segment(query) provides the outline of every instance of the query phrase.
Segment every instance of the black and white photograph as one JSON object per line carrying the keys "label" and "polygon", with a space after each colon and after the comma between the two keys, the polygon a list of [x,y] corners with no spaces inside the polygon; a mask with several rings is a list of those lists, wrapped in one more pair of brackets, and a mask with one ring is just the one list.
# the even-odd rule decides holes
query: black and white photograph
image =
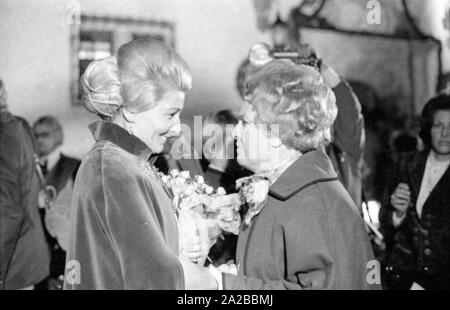
{"label": "black and white photograph", "polygon": [[282,303],[282,291],[311,290],[355,291],[449,291],[450,281],[450,0],[26,0],[0,0],[0,291],[117,290],[180,291],[168,297],[168,304],[207,307],[242,304],[270,307]]}

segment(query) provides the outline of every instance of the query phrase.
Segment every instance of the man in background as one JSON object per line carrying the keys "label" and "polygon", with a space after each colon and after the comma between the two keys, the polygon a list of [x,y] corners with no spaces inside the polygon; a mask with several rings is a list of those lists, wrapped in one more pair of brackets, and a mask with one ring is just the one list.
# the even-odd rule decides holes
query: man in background
{"label": "man in background", "polygon": [[[203,123],[203,130],[202,134],[203,146],[203,155],[205,163],[204,178],[206,183],[214,188],[223,187],[227,194],[237,193],[236,180],[251,175],[251,172],[243,168],[238,164],[233,129],[239,122],[238,116],[232,110],[222,110],[208,116]],[[209,256],[215,266],[220,266],[234,260],[236,255],[237,236],[232,234],[224,234],[224,239],[219,238],[216,243],[209,252]]]}
{"label": "man in background", "polygon": [[7,94],[2,80],[0,80],[0,289],[14,290],[19,289],[33,289],[35,285],[48,276],[50,259],[47,245],[37,206],[39,184],[35,169],[32,134],[27,124],[22,120],[13,116],[7,109]]}
{"label": "man in background", "polygon": [[45,281],[39,285],[39,289],[62,289],[62,282],[65,269],[65,264],[66,252],[69,241],[70,216],[71,212],[70,207],[74,182],[77,171],[80,164],[79,160],[67,156],[62,153],[60,149],[64,141],[63,131],[61,126],[57,119],[51,116],[43,116],[36,121],[33,127],[34,134],[36,138],[38,154],[42,173],[44,177],[44,181],[43,188],[52,188],[55,196],[49,206],[46,203],[43,189],[41,190],[39,200],[40,213],[43,220],[47,239],[51,248],[51,254],[50,277]]}
{"label": "man in background", "polygon": [[237,157],[235,144],[235,140],[232,133],[234,126],[238,124],[239,120],[237,115],[232,110],[221,110],[207,117],[203,123],[203,157],[205,158],[204,177],[207,183],[215,188],[223,187],[228,194],[236,193],[236,180],[243,177],[251,175],[251,173],[240,166],[237,162]]}

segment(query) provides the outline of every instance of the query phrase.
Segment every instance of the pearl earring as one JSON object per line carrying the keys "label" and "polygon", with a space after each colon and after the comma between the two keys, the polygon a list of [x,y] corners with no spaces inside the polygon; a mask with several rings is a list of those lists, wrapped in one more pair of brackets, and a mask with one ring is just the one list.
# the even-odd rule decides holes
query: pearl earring
{"label": "pearl earring", "polygon": [[122,109],[122,114],[125,120],[125,126],[127,131],[130,135],[134,135],[135,127],[135,114],[128,111],[124,109]]}
{"label": "pearl earring", "polygon": [[127,131],[130,135],[134,135],[135,125],[135,123],[128,123],[127,121],[126,125],[126,129]]}

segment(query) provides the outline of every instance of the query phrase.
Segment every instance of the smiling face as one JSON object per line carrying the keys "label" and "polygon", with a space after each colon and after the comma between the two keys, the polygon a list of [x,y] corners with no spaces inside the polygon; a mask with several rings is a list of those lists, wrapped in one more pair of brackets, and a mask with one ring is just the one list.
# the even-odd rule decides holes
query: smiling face
{"label": "smiling face", "polygon": [[450,155],[450,110],[438,110],[434,115],[432,128],[431,129],[431,137],[432,147],[435,152],[439,155]]}
{"label": "smiling face", "polygon": [[168,138],[177,136],[181,133],[180,114],[184,106],[185,93],[180,91],[173,91],[167,93],[155,107],[147,111],[136,114],[135,120],[134,135],[140,139],[151,149],[153,153],[161,153]]}

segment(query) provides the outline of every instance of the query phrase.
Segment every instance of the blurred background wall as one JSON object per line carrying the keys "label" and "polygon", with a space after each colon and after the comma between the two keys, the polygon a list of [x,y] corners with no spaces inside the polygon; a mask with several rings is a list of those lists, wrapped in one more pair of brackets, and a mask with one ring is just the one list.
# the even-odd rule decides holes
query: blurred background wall
{"label": "blurred background wall", "polygon": [[[236,73],[239,65],[245,58],[251,44],[260,41],[271,42],[269,33],[257,25],[263,11],[270,18],[274,17],[276,6],[283,20],[288,17],[291,9],[299,4],[301,0],[189,0],[80,0],[81,14],[90,15],[171,21],[175,26],[175,47],[192,69],[194,80],[194,88],[187,98],[186,107],[181,118],[190,126],[194,115],[204,115],[222,108],[238,108],[240,100],[235,85]],[[86,126],[96,118],[79,107],[72,105],[70,91],[71,77],[70,26],[67,22],[67,15],[74,0],[0,0],[0,76],[5,82],[9,95],[9,105],[12,112],[25,117],[31,123],[44,114],[54,115],[62,121],[66,137],[64,149],[69,154],[82,157],[93,142]],[[450,4],[450,0],[408,0],[413,17],[424,32],[441,40],[444,45],[442,64],[444,72],[450,72],[450,33],[445,29],[443,20]],[[364,9],[366,0],[330,0],[331,4],[324,12],[331,11],[334,23],[343,27],[354,27],[356,22],[364,24],[364,19],[358,10]],[[348,17],[359,16],[361,21],[356,20],[351,24]]]}

